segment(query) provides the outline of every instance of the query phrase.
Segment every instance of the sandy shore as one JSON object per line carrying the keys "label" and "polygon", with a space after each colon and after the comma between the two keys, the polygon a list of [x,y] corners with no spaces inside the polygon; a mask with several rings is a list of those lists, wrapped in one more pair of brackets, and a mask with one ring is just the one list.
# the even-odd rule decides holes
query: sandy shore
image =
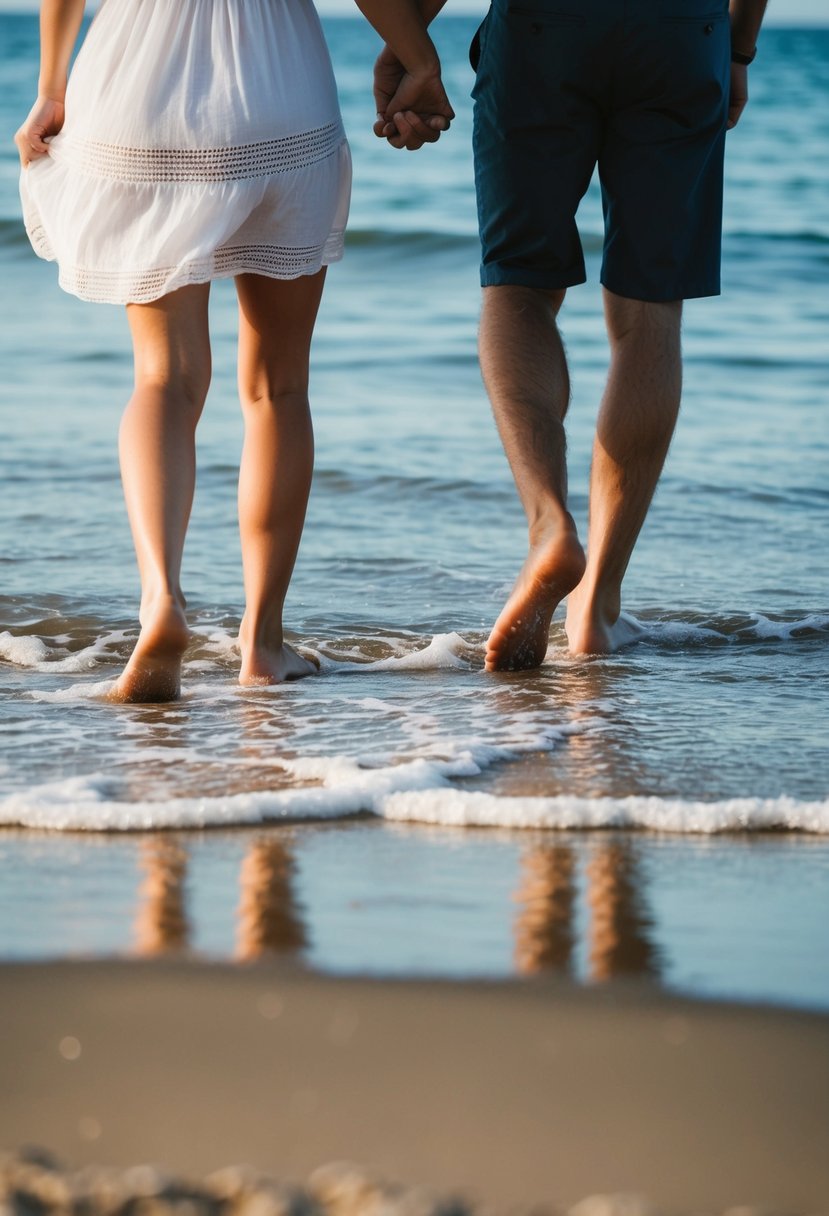
{"label": "sandy shore", "polygon": [[0,1149],[43,1144],[70,1165],[155,1163],[199,1175],[242,1161],[283,1180],[301,1180],[324,1162],[347,1159],[405,1184],[422,1183],[443,1192],[458,1191],[496,1206],[543,1201],[566,1205],[596,1192],[635,1192],[670,1210],[724,1210],[737,1204],[794,1212],[829,1210],[829,1016],[692,1002],[635,987],[585,991],[547,981],[488,984],[335,980],[272,964],[246,968],[199,963],[81,962],[0,967]]}

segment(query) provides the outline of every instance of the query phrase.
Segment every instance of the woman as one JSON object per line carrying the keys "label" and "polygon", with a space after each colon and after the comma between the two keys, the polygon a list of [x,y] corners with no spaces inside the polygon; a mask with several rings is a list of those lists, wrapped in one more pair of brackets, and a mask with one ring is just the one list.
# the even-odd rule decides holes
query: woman
{"label": "woman", "polygon": [[[181,558],[195,485],[195,432],[210,380],[208,297],[211,279],[234,276],[239,300],[239,388],[246,429],[238,490],[246,607],[240,631],[243,685],[303,678],[316,668],[283,641],[282,609],[300,540],[312,473],[313,435],[307,395],[310,344],[327,265],[341,257],[350,190],[350,162],[329,56],[312,0],[104,0],[78,55],[67,87],[68,66],[84,13],[84,0],[44,0],[41,6],[41,64],[37,101],[15,138],[22,162],[21,193],[27,230],[38,255],[59,261],[61,286],[84,299],[125,304],[134,347],[135,387],[122,421],[119,444],[122,478],[141,579],[140,636],[112,697],[122,701],[166,701],[179,696],[181,659],[189,638],[180,579]],[[389,141],[410,148],[437,137],[453,115],[440,83],[439,62],[414,0],[363,0],[361,8],[409,71],[387,113],[407,112],[403,134]]]}

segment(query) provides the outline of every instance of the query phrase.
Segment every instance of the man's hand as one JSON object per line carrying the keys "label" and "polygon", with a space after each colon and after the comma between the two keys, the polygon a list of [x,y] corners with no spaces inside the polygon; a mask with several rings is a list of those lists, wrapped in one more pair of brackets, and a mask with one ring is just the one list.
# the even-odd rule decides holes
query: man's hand
{"label": "man's hand", "polygon": [[748,68],[745,64],[731,63],[731,70],[729,104],[727,126],[729,130],[736,126],[748,101]]}
{"label": "man's hand", "polygon": [[386,138],[393,147],[417,150],[425,143],[435,143],[442,132],[447,130],[455,115],[446,94],[438,71],[418,76],[407,72],[392,51],[385,46],[374,66],[374,96],[377,114],[374,131],[378,137]]}
{"label": "man's hand", "polygon": [[47,138],[59,132],[64,122],[64,106],[62,102],[46,96],[39,96],[26,119],[15,135],[14,139],[20,158],[21,164],[25,169],[32,161],[48,154]]}

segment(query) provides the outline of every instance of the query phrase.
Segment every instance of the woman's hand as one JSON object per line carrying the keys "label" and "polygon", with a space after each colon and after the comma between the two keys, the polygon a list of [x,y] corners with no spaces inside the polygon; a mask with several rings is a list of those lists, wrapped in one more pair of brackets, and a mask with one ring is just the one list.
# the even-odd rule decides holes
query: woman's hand
{"label": "woman's hand", "polygon": [[392,51],[386,46],[375,63],[374,80],[374,95],[377,112],[377,120],[374,125],[374,134],[386,139],[394,147],[415,150],[427,143],[436,142],[442,132],[447,130],[455,115],[444,90],[439,69],[425,72],[418,76],[408,73]]}
{"label": "woman's hand", "polygon": [[60,131],[64,123],[65,111],[63,102],[44,96],[39,96],[28,116],[15,135],[14,140],[18,150],[22,167],[26,169],[32,161],[47,155],[49,151],[47,139]]}

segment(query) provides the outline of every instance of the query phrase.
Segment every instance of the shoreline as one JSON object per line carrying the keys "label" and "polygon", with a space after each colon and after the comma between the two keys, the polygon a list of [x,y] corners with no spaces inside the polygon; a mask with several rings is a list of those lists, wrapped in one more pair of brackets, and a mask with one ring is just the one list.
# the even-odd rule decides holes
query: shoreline
{"label": "shoreline", "polygon": [[282,1182],[301,1181],[329,1162],[346,1160],[398,1184],[465,1196],[498,1212],[516,1204],[572,1204],[587,1195],[635,1193],[670,1211],[719,1210],[748,1205],[790,1212],[820,1211],[829,1205],[829,1166],[824,1149],[829,1117],[829,1014],[692,1000],[631,983],[591,990],[548,979],[503,982],[339,979],[268,961],[242,967],[220,963],[120,961],[4,964],[0,969],[0,1150],[40,1144],[72,1169],[91,1164],[124,1167],[150,1162],[178,1174],[201,1175],[244,1163]]}

